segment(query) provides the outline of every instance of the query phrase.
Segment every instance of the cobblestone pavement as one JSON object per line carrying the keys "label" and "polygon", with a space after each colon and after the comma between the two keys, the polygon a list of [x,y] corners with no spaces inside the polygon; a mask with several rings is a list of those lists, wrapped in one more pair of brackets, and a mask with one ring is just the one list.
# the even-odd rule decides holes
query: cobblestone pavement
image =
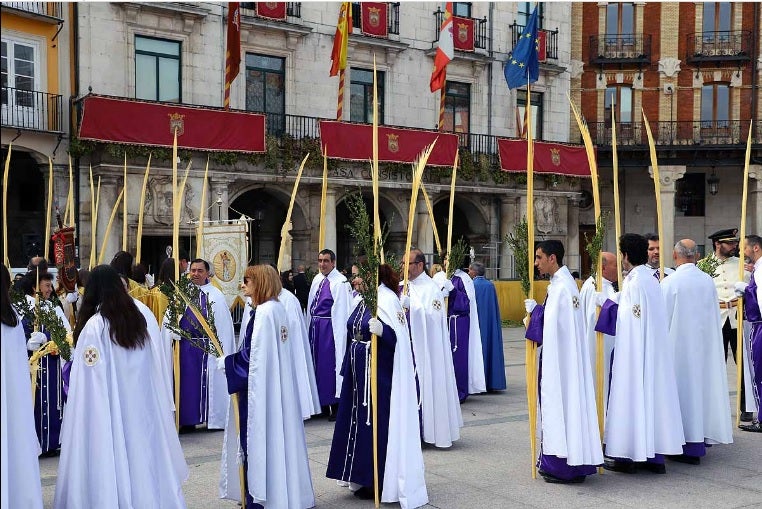
{"label": "cobblestone pavement", "polygon": [[[581,485],[552,485],[531,477],[524,375],[524,343],[521,329],[506,327],[503,331],[508,385],[507,391],[470,397],[461,407],[465,424],[459,440],[447,451],[425,446],[423,451],[430,504],[426,507],[445,508],[499,508],[544,507],[616,509],[629,507],[690,508],[719,508],[762,507],[762,435],[735,430],[733,445],[712,447],[699,467],[667,461],[667,475],[643,473],[632,475],[612,473],[590,477]],[[199,431],[180,436],[190,471],[190,477],[184,488],[187,505],[191,509],[236,508],[236,503],[217,499],[222,432]],[[372,502],[358,500],[324,475],[334,426],[324,418],[313,418],[305,423],[305,427],[317,508],[371,508]],[[43,458],[41,464],[43,490],[46,506],[51,507],[56,482],[57,458]],[[735,409],[735,366],[731,361],[728,366],[728,377],[732,404]]]}

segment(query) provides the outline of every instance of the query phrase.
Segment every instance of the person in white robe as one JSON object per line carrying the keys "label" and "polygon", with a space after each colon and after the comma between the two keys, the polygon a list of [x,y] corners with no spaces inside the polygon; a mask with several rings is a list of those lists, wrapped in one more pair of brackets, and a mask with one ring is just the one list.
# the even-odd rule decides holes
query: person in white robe
{"label": "person in white robe", "polygon": [[[305,434],[294,371],[291,349],[293,340],[289,333],[289,322],[286,309],[276,298],[282,289],[280,277],[275,269],[266,264],[247,268],[244,279],[244,292],[251,300],[253,306],[242,344],[237,352],[216,359],[218,370],[226,376],[229,394],[238,393],[238,413],[240,422],[236,424],[232,404],[228,409],[221,461],[220,498],[241,501],[241,493],[245,493],[244,509],[260,508],[275,509],[300,509],[315,506],[315,500],[310,473]],[[244,488],[240,486],[239,468],[243,468]]]}
{"label": "person in white robe", "polygon": [[425,257],[420,250],[411,250],[403,262],[409,264],[408,296],[403,296],[403,305],[409,305],[409,324],[418,384],[421,413],[423,441],[441,448],[450,447],[460,436],[460,428],[464,425],[459,403],[448,330],[446,322],[446,311],[443,292],[426,272]]}
{"label": "person in white robe", "polygon": [[648,242],[643,236],[636,234],[623,234],[619,241],[623,267],[628,271],[621,290],[612,300],[600,294],[595,297],[602,307],[596,330],[615,336],[609,396],[604,435],[606,460],[604,468],[625,473],[635,473],[639,467],[655,473],[665,473],[664,456],[682,454],[682,447],[685,442],[676,382],[672,349],[664,347],[669,336],[664,300],[658,282],[646,266]]}
{"label": "person in white robe", "polygon": [[706,452],[706,444],[728,444],[733,442],[729,395],[722,343],[722,325],[716,288],[711,276],[703,272],[694,264],[700,254],[694,241],[684,238],[675,245],[673,253],[676,271],[660,285],[665,301],[670,344],[672,348],[682,420],[686,443],[683,447],[683,453],[669,458],[685,463],[698,464]]}
{"label": "person in white robe", "polygon": [[[9,271],[4,264],[0,270],[0,380],[0,487],[0,509],[12,509],[19,508],[42,509],[43,505],[38,457],[41,449],[36,435],[33,402],[31,398],[31,383],[28,366],[27,342],[21,321],[12,307],[9,292],[11,284]],[[40,344],[31,346],[39,348]]]}
{"label": "person in white robe", "polygon": [[157,378],[151,337],[142,314],[124,288],[117,272],[109,266],[101,265],[94,269],[87,284],[75,331],[69,392],[62,432],[62,447],[53,505],[54,509],[101,507],[185,508],[182,485],[188,476],[188,470],[167,402],[161,393],[162,382]]}
{"label": "person in white robe", "polygon": [[535,256],[535,265],[541,274],[551,275],[545,303],[539,306],[532,298],[525,301],[526,310],[531,316],[525,338],[539,343],[539,397],[541,445],[538,461],[539,472],[547,483],[583,483],[586,476],[596,474],[596,466],[603,464],[592,371],[589,361],[588,345],[585,328],[585,318],[575,280],[563,264],[564,248],[559,240],[546,240],[538,244]]}
{"label": "person in white robe", "polygon": [[[590,356],[590,364],[595,381],[597,365],[597,335],[595,328],[597,317],[596,291],[597,293],[595,273],[584,282],[580,291],[581,306],[585,316],[585,323],[588,342],[588,349]],[[602,274],[602,294],[608,298],[612,298],[616,292],[613,284],[618,282],[616,254],[608,252],[601,252]],[[614,347],[614,337],[603,333],[604,349],[603,370],[604,374],[603,383],[603,391],[604,415],[607,407],[609,387],[611,353]],[[594,383],[596,391],[598,386]]]}

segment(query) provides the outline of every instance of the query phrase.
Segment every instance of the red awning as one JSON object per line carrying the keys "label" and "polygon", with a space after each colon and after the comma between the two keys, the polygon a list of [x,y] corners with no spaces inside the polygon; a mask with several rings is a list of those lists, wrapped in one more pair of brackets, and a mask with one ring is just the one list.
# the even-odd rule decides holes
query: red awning
{"label": "red awning", "polygon": [[[547,142],[534,142],[534,162],[533,171],[537,173],[544,173],[580,177],[590,177],[590,170],[584,146],[563,144]],[[513,172],[527,172],[527,140],[520,140],[498,139],[498,146],[502,171]]]}
{"label": "red awning", "polygon": [[178,147],[195,150],[241,152],[265,152],[265,116],[261,114],[170,104],[92,95],[82,98],[82,116],[78,134],[81,139],[106,142],[168,147],[172,147],[174,129],[178,131]]}
{"label": "red awning", "polygon": [[[458,147],[458,136],[451,133],[378,126],[379,162],[413,163],[427,146],[436,140],[436,144],[428,160],[428,166],[452,166]],[[321,148],[330,158],[359,161],[369,161],[372,157],[372,125],[357,124],[334,121],[320,121]]]}

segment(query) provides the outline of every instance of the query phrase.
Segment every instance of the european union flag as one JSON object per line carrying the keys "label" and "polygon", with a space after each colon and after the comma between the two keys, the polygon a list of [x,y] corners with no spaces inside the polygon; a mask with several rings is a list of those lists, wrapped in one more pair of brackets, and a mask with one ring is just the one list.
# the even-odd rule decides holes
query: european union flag
{"label": "european union flag", "polygon": [[504,66],[504,73],[509,89],[517,88],[537,81],[539,76],[538,46],[539,46],[537,15],[538,7],[536,6],[530,16],[526,26],[514,48],[511,56]]}

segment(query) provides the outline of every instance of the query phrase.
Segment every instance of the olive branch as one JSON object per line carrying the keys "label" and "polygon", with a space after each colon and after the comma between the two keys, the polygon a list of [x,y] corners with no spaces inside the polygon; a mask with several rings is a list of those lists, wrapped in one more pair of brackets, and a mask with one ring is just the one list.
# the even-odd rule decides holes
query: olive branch
{"label": "olive branch", "polygon": [[597,271],[598,261],[602,249],[604,237],[606,232],[606,224],[610,215],[609,212],[602,212],[596,222],[596,227],[594,235],[591,238],[586,232],[584,235],[586,244],[585,248],[591,258],[592,272]]}
{"label": "olive branch", "polygon": [[464,238],[462,236],[450,249],[449,253],[447,253],[447,268],[446,273],[447,279],[451,279],[456,269],[460,269],[468,251],[468,246]]}
{"label": "olive branch", "polygon": [[504,240],[509,246],[513,252],[514,256],[515,270],[521,282],[521,287],[525,297],[529,295],[530,281],[528,251],[528,224],[525,216],[514,227],[513,232],[507,234]]}
{"label": "olive branch", "polygon": [[709,255],[699,260],[696,264],[698,268],[709,275],[713,278],[719,277],[716,271],[717,267],[722,263],[717,257]]}
{"label": "olive branch", "polygon": [[[207,299],[206,306],[206,313],[201,311],[201,297],[202,291],[188,277],[182,277],[175,283],[163,283],[160,287],[160,291],[168,297],[167,318],[166,328],[185,339],[193,346],[213,356],[218,356],[222,354],[222,350],[217,339],[217,333],[214,323],[213,301]],[[189,326],[184,327],[180,325],[184,317]],[[187,315],[186,311],[191,311]]]}
{"label": "olive branch", "polygon": [[[70,360],[71,356],[71,343],[69,337],[69,333],[63,325],[59,316],[56,314],[53,302],[49,302],[48,305],[33,305],[29,302],[24,294],[15,290],[10,289],[11,303],[19,315],[30,324],[41,327],[49,336],[50,341],[54,343],[58,354],[66,361]],[[38,292],[37,297],[40,303],[44,301],[41,294]],[[55,351],[49,350],[49,353],[56,353]]]}

